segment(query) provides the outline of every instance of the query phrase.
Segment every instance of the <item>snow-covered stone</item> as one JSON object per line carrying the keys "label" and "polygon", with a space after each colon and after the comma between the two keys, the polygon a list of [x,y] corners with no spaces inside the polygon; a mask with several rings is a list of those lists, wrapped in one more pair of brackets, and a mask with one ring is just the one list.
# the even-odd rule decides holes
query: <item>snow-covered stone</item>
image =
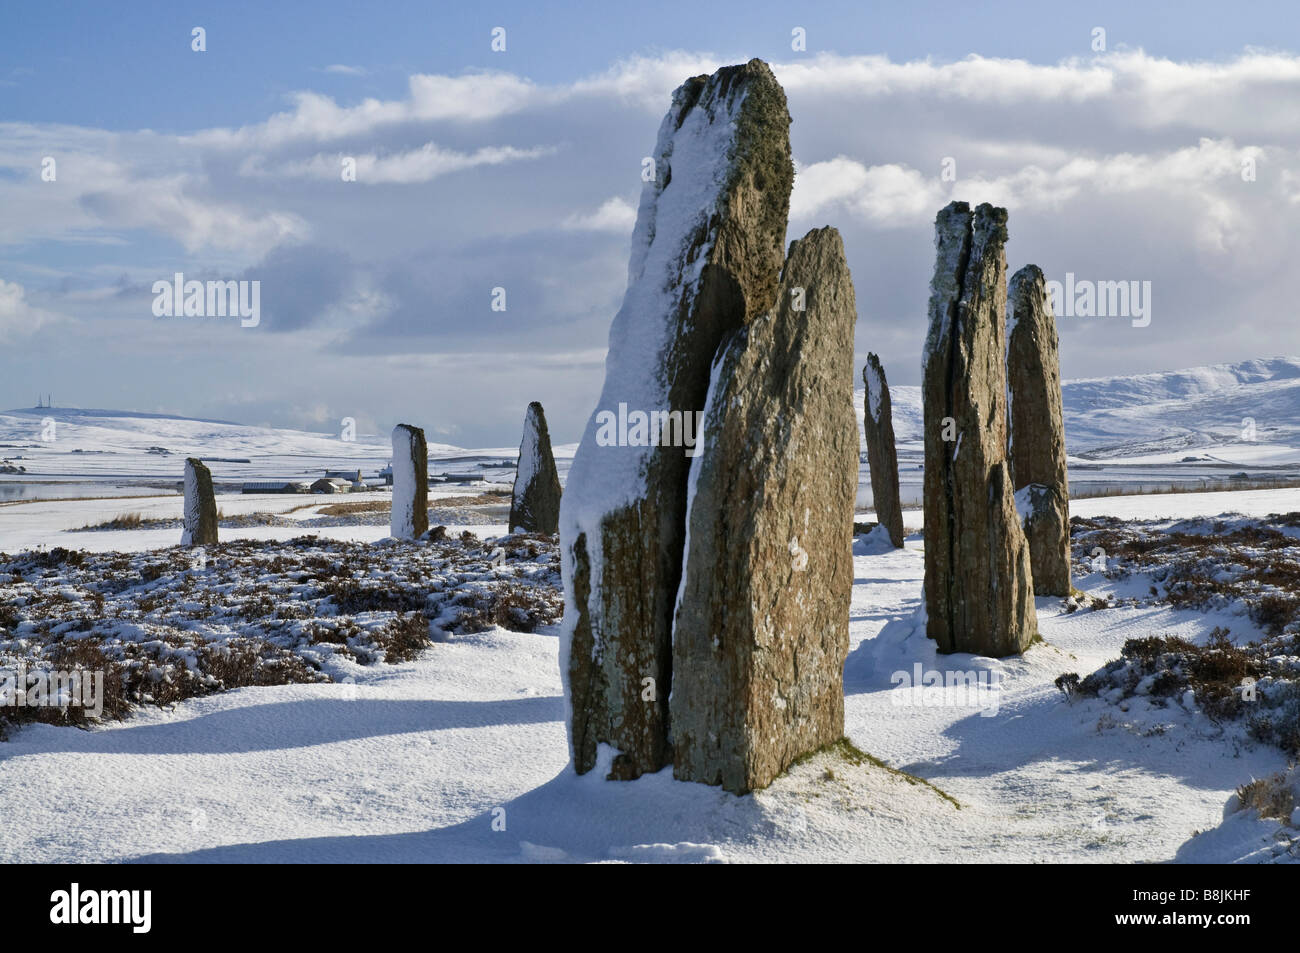
{"label": "snow-covered stone", "polygon": [[876,354],[869,352],[867,364],[862,368],[865,387],[864,406],[864,430],[874,507],[878,522],[885,527],[894,546],[902,549],[904,540],[896,447],[892,418],[892,404],[885,372]]}
{"label": "snow-covered stone", "polygon": [[1037,633],[1029,550],[1015,505],[1011,475],[1006,461],[1005,272],[1006,210],[982,203],[973,213],[966,202],[952,202],[936,216],[936,263],[929,306],[930,323],[923,357],[925,438],[924,510],[925,514],[925,597],[928,633],[943,653],[966,652],[999,657],[1023,652]]}
{"label": "snow-covered stone", "polygon": [[574,458],[561,508],[560,530],[567,611],[560,639],[574,767],[580,774],[597,768],[598,747],[612,747],[607,777],[630,778],[661,769],[671,758],[668,742],[668,696],[672,680],[670,632],[684,553],[688,468],[695,449],[674,440],[629,447],[598,438],[601,417],[625,405],[631,412],[694,414],[703,410],[714,357],[724,337],[767,312],[776,301],[793,173],[785,95],[766,64],[755,60],[688,80],[676,90],[654,152],[655,178],[643,191],[633,237],[627,293],[611,328],[603,391]]}
{"label": "snow-covered stone", "polygon": [[561,489],[543,408],[539,402],[532,402],[527,408],[509,519],[510,530],[551,534],[558,530]]}
{"label": "snow-covered stone", "polygon": [[423,429],[400,423],[392,432],[393,476],[392,507],[390,521],[391,535],[398,539],[416,539],[428,531],[428,505],[427,446]]}
{"label": "snow-covered stone", "polygon": [[181,546],[214,544],[218,542],[218,520],[210,469],[198,459],[186,458],[183,485],[184,499],[183,526]]}
{"label": "snow-covered stone", "polygon": [[[673,632],[671,730],[676,778],[720,785],[737,794],[766,786],[796,758],[844,736],[843,674],[853,573],[849,542],[857,483],[857,433],[852,398],[855,299],[840,234],[824,227],[791,244],[776,307],[730,337],[715,365],[706,406],[703,447],[691,467],[686,559]],[[803,310],[788,290],[803,288]]]}
{"label": "snow-covered stone", "polygon": [[1071,590],[1067,462],[1056,327],[1043,274],[1036,265],[1026,265],[1013,276],[1009,285],[1007,361],[1008,389],[1010,399],[1008,454],[1014,485],[1018,491],[1033,486],[1031,513],[1023,522],[1030,550],[1034,590],[1039,595],[1068,596]]}

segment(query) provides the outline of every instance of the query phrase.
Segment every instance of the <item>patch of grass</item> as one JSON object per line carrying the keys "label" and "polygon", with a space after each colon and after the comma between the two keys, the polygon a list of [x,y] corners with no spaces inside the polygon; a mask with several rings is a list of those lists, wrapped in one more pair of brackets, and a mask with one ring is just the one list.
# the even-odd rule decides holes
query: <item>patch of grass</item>
{"label": "patch of grass", "polygon": [[[391,499],[380,499],[360,502],[336,503],[329,504],[319,507],[318,514],[324,516],[345,516],[363,513],[391,513]],[[307,504],[295,508],[291,512],[308,508],[315,504]]]}
{"label": "patch of grass", "polygon": [[1274,818],[1288,822],[1296,806],[1295,794],[1282,771],[1267,778],[1254,779],[1238,788],[1236,792],[1239,800],[1238,810],[1255,810],[1261,818]]}
{"label": "patch of grass", "polygon": [[106,521],[96,524],[88,524],[80,528],[84,531],[101,530],[118,530],[139,529],[145,521],[141,513],[135,512],[120,515]]}
{"label": "patch of grass", "polygon": [[911,785],[927,787],[939,796],[953,805],[958,810],[962,809],[960,803],[952,796],[928,780],[893,767],[876,757],[859,749],[846,737],[842,737],[838,740],[797,758],[790,764],[791,769],[821,755],[826,754],[839,758],[855,766],[867,764],[885,771],[904,780]]}

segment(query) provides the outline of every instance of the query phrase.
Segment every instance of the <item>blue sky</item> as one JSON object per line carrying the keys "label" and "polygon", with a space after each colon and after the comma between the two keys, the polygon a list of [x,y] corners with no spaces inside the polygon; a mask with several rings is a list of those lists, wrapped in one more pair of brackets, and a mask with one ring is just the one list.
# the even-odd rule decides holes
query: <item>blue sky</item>
{"label": "blue sky", "polygon": [[[140,3],[112,5],[51,2],[5,9],[0,53],[0,406],[27,406],[39,390],[65,405],[110,406],[332,431],[345,415],[380,433],[401,418],[426,424],[432,439],[469,445],[513,444],[528,400],[544,402],[556,440],[576,440],[598,394],[607,330],[621,298],[640,170],[674,86],[689,75],[757,55],[771,61],[790,98],[798,173],[788,240],[828,223],[843,231],[859,300],[858,359],[878,350],[894,383],[917,382],[934,212],[951,198],[999,201],[1011,210],[1010,267],[1035,260],[1052,277],[1151,280],[1155,307],[1150,328],[1098,320],[1061,326],[1065,376],[1095,376],[1299,352],[1290,277],[1300,218],[1299,17],[1289,3],[1036,4],[874,3],[433,4]],[[266,319],[259,328],[154,319],[148,287],[178,270],[192,277],[260,279]],[[361,157],[364,181],[342,184],[335,173],[341,156]],[[507,287],[511,307],[502,315],[486,306],[493,286]],[[58,182],[41,182],[42,157],[58,159]],[[205,27],[207,52],[190,51],[192,27]],[[506,27],[507,51],[490,50],[492,27]],[[961,170],[955,184],[938,177],[945,156]],[[1244,160],[1257,163],[1258,179],[1246,183],[1237,172]],[[807,51],[790,49],[794,26],[806,29]],[[1096,26],[1106,29],[1106,51],[1091,49]]]}
{"label": "blue sky", "polygon": [[[738,5],[663,0],[641,5],[606,2],[537,3],[357,2],[146,2],[111,4],[50,1],[10,6],[0,36],[0,61],[11,69],[31,70],[32,81],[0,89],[5,119],[183,132],[211,125],[239,125],[255,114],[281,109],[284,94],[306,87],[341,96],[399,96],[410,73],[509,68],[540,82],[560,82],[600,71],[622,56],[672,49],[708,49],[733,58],[787,56],[791,27],[804,26],[812,48],[851,54],[882,53],[894,59],[959,59],[971,53],[1046,62],[1088,54],[1092,27],[1105,26],[1111,45],[1139,46],[1154,54],[1180,59],[1222,58],[1250,46],[1296,48],[1300,23],[1294,3],[1149,2],[1103,0],[1080,5],[1033,2],[845,2],[796,4],[758,0]],[[200,60],[190,55],[189,30],[203,25],[210,34],[207,55]],[[319,72],[333,64],[360,66],[371,71],[362,81]],[[491,52],[487,35],[498,24],[509,30],[506,54]]]}

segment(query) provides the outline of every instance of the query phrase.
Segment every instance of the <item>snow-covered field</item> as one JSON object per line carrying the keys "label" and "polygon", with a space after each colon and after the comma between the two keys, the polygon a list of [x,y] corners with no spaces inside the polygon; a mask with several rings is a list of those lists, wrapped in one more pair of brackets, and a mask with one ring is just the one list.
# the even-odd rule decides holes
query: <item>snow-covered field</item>
{"label": "snow-covered field", "polygon": [[[670,770],[626,784],[568,772],[557,640],[552,628],[521,634],[497,627],[436,642],[412,662],[352,667],[355,684],[298,684],[249,688],[184,701],[169,709],[139,707],[129,718],[87,731],[44,725],[25,726],[0,745],[0,804],[5,805],[0,860],[374,861],[969,861],[1132,862],[1296,859],[1298,831],[1277,821],[1226,811],[1239,785],[1284,769],[1286,755],[1190,708],[1135,697],[1119,706],[1093,697],[1068,701],[1052,683],[1062,673],[1089,674],[1117,656],[1126,639],[1159,634],[1202,640],[1220,624],[1242,639],[1260,634],[1240,611],[1134,605],[1070,613],[1059,599],[1037,600],[1044,643],[1009,661],[936,655],[916,614],[921,603],[922,549],[917,537],[897,552],[863,536],[855,542],[855,579],[845,680],[847,737],[889,769],[845,752],[826,752],[796,767],[765,791],[744,798],[672,779]],[[122,512],[179,513],[178,498],[28,504],[0,507],[0,549],[71,547],[138,552],[175,545],[180,531],[67,532]],[[1074,514],[1175,519],[1235,511],[1256,516],[1300,510],[1300,489],[1087,500],[1075,503]],[[1000,673],[997,691],[948,689],[943,706],[895,687],[918,671]],[[1136,585],[1091,572],[1075,579],[1089,598],[1128,592]],[[371,542],[388,535],[383,525],[311,529],[323,537]],[[223,529],[222,540],[301,537],[290,527]],[[232,499],[250,511],[303,504],[301,496],[221,499],[228,516]],[[473,525],[476,535],[500,535],[505,526]]]}
{"label": "snow-covered field", "polygon": [[[1062,390],[1071,493],[1086,495],[1109,491],[1135,492],[1172,486],[1211,489],[1241,481],[1240,473],[1253,480],[1300,481],[1300,358],[1283,357],[1144,375],[1062,381]],[[903,502],[920,503],[923,477],[922,409],[920,387],[890,386]],[[859,506],[871,504],[867,480],[860,480]],[[855,409],[861,421],[864,391],[855,392]]]}
{"label": "snow-covered field", "polygon": [[[125,411],[58,408],[0,411],[0,501],[91,494],[85,490],[91,484],[116,487],[118,493],[137,493],[141,484],[177,490],[187,455],[201,458],[209,465],[218,493],[247,481],[319,478],[327,469],[349,472],[360,469],[368,482],[392,459],[390,438],[346,432],[327,434]],[[429,443],[430,475],[477,472],[494,481],[509,484],[513,479],[516,447],[465,449],[445,444]],[[567,469],[576,445],[554,447],[561,474]],[[57,493],[62,483],[74,492]]]}
{"label": "snow-covered field", "polygon": [[[1276,358],[1136,376],[1063,381],[1063,400],[1072,492],[1079,494],[1176,486],[1197,489],[1230,486],[1244,474],[1252,480],[1300,480],[1300,358]],[[121,411],[38,408],[0,412],[0,502],[37,497],[137,494],[146,486],[175,490],[187,455],[200,456],[209,464],[219,494],[249,480],[318,478],[325,470],[361,470],[369,481],[391,459],[388,437],[307,432]],[[896,385],[890,389],[904,503],[920,503],[923,474],[922,416],[919,386]],[[474,473],[501,484],[513,482],[517,447],[466,449],[432,442],[429,474]],[[559,475],[564,483],[577,444],[554,446]],[[865,509],[872,504],[866,464],[861,465],[858,504]],[[860,421],[864,395],[859,389],[853,399]],[[5,472],[5,466],[26,468],[22,473]]]}

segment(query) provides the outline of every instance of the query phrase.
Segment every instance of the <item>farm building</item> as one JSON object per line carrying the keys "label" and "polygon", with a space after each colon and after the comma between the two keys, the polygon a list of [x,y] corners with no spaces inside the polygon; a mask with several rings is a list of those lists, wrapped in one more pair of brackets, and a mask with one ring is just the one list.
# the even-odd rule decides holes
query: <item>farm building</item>
{"label": "farm building", "polygon": [[346,479],[334,477],[326,477],[315,480],[310,486],[311,492],[316,493],[341,493],[348,492],[352,485],[350,481]]}
{"label": "farm building", "polygon": [[291,493],[309,493],[311,485],[308,481],[254,481],[242,483],[241,493],[246,494]]}
{"label": "farm building", "polygon": [[344,482],[348,484],[352,491],[369,490],[370,486],[364,480],[360,469],[343,471],[339,470],[325,470],[325,478]]}

